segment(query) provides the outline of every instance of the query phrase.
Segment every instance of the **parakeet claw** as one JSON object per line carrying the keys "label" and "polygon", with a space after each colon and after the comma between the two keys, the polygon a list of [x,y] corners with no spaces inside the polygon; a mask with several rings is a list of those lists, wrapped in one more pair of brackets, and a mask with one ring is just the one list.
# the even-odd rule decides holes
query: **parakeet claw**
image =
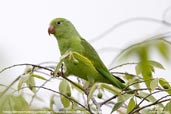
{"label": "parakeet claw", "polygon": [[61,59],[61,60],[66,58],[69,57],[69,60],[73,62],[74,64],[78,64],[79,62],[74,56],[74,52],[73,52],[69,50],[67,51],[66,51],[64,55],[62,55],[60,59]]}

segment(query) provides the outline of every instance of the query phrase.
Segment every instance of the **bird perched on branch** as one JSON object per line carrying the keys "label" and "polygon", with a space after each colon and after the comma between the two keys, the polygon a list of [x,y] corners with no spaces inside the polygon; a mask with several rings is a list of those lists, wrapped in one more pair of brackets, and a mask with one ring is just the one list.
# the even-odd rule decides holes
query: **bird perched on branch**
{"label": "bird perched on branch", "polygon": [[[95,50],[85,39],[83,39],[75,28],[73,24],[68,20],[63,18],[54,18],[50,23],[48,30],[49,35],[52,34],[54,35],[58,43],[59,48],[61,55],[61,59],[64,62],[66,69],[65,75],[74,75],[78,77],[88,81],[90,85],[91,85],[97,82],[112,84],[114,86],[120,89],[122,89],[126,88],[126,85],[124,85],[121,79],[112,75],[104,64]],[[54,71],[57,72],[59,71]]]}

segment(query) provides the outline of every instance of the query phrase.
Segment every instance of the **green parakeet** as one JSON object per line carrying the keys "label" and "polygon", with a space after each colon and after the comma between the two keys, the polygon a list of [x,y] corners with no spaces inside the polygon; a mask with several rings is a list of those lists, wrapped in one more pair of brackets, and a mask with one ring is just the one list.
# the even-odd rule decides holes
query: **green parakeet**
{"label": "green parakeet", "polygon": [[117,78],[110,73],[107,68],[102,61],[95,50],[86,40],[82,38],[73,25],[69,20],[62,18],[56,18],[52,20],[48,29],[48,33],[54,35],[58,42],[59,49],[61,54],[62,59],[63,58],[66,69],[66,75],[74,75],[86,80],[91,84],[93,84],[97,82],[112,84],[114,86],[120,89],[122,89],[126,88],[126,85],[123,84],[122,81]]}

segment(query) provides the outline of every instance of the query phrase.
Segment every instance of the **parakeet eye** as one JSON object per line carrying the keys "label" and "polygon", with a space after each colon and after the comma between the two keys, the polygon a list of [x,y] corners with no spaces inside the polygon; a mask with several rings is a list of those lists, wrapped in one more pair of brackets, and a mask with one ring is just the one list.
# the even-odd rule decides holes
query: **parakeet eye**
{"label": "parakeet eye", "polygon": [[59,25],[63,23],[61,21],[57,21],[56,24]]}

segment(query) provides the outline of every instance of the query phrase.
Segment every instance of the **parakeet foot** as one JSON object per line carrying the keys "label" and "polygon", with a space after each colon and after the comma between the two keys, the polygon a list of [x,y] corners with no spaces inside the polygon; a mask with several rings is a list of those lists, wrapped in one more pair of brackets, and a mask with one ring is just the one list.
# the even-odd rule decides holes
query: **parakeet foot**
{"label": "parakeet foot", "polygon": [[90,85],[84,85],[83,88],[85,93],[88,95],[90,91],[91,87]]}

